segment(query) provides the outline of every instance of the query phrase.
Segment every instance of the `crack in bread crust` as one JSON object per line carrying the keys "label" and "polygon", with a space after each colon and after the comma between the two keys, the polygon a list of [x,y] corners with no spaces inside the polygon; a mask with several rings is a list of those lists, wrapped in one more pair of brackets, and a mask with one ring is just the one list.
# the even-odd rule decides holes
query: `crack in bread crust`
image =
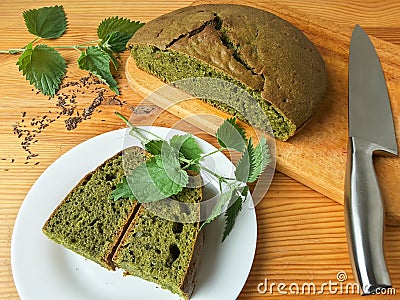
{"label": "crack in bread crust", "polygon": [[[286,123],[285,128],[273,128],[278,134],[279,139],[286,140],[314,114],[324,97],[327,85],[327,76],[323,59],[315,45],[298,29],[288,22],[266,11],[247,6],[226,4],[206,4],[183,8],[164,15],[149,22],[134,34],[130,42],[130,46],[137,47],[145,46],[163,51],[167,50],[188,56],[219,70],[249,88],[260,93],[260,101],[271,104]],[[268,109],[268,105],[260,103],[261,106]],[[148,61],[149,68],[155,67]],[[154,59],[159,54],[155,50]],[[157,72],[153,69],[152,75]]]}

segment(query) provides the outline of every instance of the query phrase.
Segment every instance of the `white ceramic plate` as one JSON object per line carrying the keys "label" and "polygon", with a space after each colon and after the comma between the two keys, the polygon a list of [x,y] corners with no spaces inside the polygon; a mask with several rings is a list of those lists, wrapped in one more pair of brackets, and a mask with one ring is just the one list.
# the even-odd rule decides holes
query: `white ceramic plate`
{"label": "white ceramic plate", "polygon": [[[77,300],[126,299],[157,300],[178,299],[178,297],[154,284],[132,276],[123,277],[121,269],[115,272],[109,271],[51,241],[45,237],[41,230],[44,223],[58,204],[83,176],[93,170],[105,160],[127,146],[140,145],[138,141],[128,135],[127,128],[103,134],[86,141],[70,150],[58,159],[40,176],[27,195],[17,217],[12,238],[11,251],[12,271],[18,292],[22,300],[71,299]],[[257,232],[256,218],[254,208],[250,208],[250,195],[230,236],[221,244],[221,237],[224,221],[221,217],[206,227],[204,248],[197,283],[192,300],[208,299],[231,300],[237,298],[249,274],[255,253]],[[215,166],[217,171],[227,172],[233,168],[232,164],[223,154],[219,153],[204,163],[218,162]],[[159,136],[164,137],[183,132],[159,127],[145,127]],[[198,139],[203,151],[210,152],[216,148],[202,140]]]}

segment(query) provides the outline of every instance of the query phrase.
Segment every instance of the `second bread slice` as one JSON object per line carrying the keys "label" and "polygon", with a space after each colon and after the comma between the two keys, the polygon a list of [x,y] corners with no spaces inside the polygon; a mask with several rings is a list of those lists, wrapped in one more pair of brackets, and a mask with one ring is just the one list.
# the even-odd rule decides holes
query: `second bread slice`
{"label": "second bread slice", "polygon": [[147,209],[142,205],[126,233],[113,258],[114,263],[119,267],[124,269],[128,275],[134,275],[153,282],[185,299],[189,299],[195,286],[200,254],[203,242],[203,234],[200,230],[199,222],[181,223],[187,218],[188,214],[200,214],[200,203],[202,199],[202,190],[200,186],[195,188],[184,188],[180,193],[173,197],[174,203],[191,203],[188,210],[186,206],[182,206],[179,212],[179,205],[167,204],[166,209],[182,215],[179,221],[168,220],[153,213],[154,209]]}

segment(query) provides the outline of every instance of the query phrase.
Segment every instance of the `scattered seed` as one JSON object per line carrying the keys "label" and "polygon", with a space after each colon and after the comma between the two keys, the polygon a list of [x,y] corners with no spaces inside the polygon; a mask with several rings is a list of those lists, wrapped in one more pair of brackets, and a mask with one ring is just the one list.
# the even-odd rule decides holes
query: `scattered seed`
{"label": "scattered seed", "polygon": [[83,118],[79,116],[77,117],[71,117],[66,120],[65,121],[65,125],[67,130],[71,130],[75,129],[80,122],[82,122]]}
{"label": "scattered seed", "polygon": [[[52,123],[64,116],[66,117],[65,126],[66,130],[72,130],[85,120],[89,120],[94,112],[100,113],[103,111],[97,108],[105,102],[121,105],[125,104],[114,95],[107,95],[106,85],[94,75],[90,74],[87,76],[83,77],[78,80],[65,82],[61,87],[59,92],[53,97],[48,98],[49,101],[55,101],[56,110],[49,109],[48,114],[32,116],[27,122],[24,122],[27,115],[26,111],[21,113],[22,117],[20,121],[13,125],[13,132],[21,142],[21,147],[27,154],[25,164],[38,157],[38,153],[32,153],[31,146],[39,141],[38,136]],[[79,110],[77,108],[79,100],[78,95],[83,95],[85,92],[93,95],[93,101],[87,106]],[[11,162],[16,161],[12,158]],[[35,165],[39,163],[35,161]],[[105,122],[104,118],[102,121]]]}

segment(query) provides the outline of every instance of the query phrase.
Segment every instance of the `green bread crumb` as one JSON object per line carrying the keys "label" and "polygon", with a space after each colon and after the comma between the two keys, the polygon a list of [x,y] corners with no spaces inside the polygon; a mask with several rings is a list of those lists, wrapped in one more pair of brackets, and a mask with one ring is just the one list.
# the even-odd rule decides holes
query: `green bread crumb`
{"label": "green bread crumb", "polygon": [[[281,114],[271,105],[261,97],[261,93],[246,86],[242,83],[223,72],[209,65],[178,51],[161,50],[153,46],[133,45],[131,51],[132,56],[135,60],[138,67],[168,83],[179,81],[179,80],[192,77],[205,77],[216,78],[230,82],[242,88],[254,99],[258,102],[266,117],[273,132],[274,136],[282,140],[286,140],[295,133],[296,127],[293,123]],[[227,99],[231,99],[223,103],[214,99],[202,99],[210,104],[246,122],[250,122],[253,126],[263,129],[266,127],[265,118],[253,117],[251,113],[245,116],[253,119],[247,120],[235,109],[231,106],[237,107],[238,103],[242,103],[241,111],[246,111],[246,101],[243,101],[243,97],[238,98],[233,92]],[[199,88],[188,85],[178,87],[190,93]]]}
{"label": "green bread crumb", "polygon": [[[142,206],[136,216],[133,222],[133,226],[129,229],[122,242],[113,259],[116,265],[127,271],[127,274],[137,276],[160,285],[161,287],[179,295],[184,298],[187,298],[187,293],[183,287],[186,276],[190,266],[199,229],[199,223],[183,223],[171,221],[157,216]],[[201,200],[201,188],[184,188],[182,192],[172,198],[176,200],[187,203],[199,203]]]}
{"label": "green bread crumb", "polygon": [[[67,196],[64,200],[53,213],[43,227],[43,233],[52,240],[93,261],[108,269],[114,268],[107,260],[107,257],[110,253],[115,242],[118,238],[121,231],[136,206],[137,203],[124,198],[120,201],[115,201],[110,198],[111,192],[122,179],[124,175],[123,162],[123,155],[118,156],[108,160],[93,172],[85,176],[81,181]],[[135,150],[129,151],[130,160],[137,164],[144,160],[143,152],[137,148],[131,148]]]}

